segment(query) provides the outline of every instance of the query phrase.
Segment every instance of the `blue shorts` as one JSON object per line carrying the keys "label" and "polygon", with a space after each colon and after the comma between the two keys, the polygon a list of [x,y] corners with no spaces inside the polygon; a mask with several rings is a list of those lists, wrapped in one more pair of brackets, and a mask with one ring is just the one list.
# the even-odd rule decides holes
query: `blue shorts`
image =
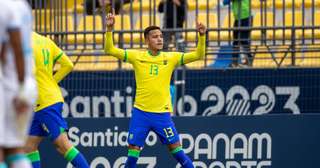
{"label": "blue shorts", "polygon": [[53,105],[52,105],[41,110],[35,113],[33,117],[32,123],[30,128],[29,135],[34,136],[45,136],[45,137],[49,136],[49,138],[53,141],[63,132],[67,130],[68,130],[67,124],[63,117],[62,118],[63,103],[57,103]]}
{"label": "blue shorts", "polygon": [[149,131],[154,131],[157,135],[162,143],[163,144],[173,144],[179,141],[179,136],[171,117],[170,113],[155,113],[145,112],[140,110],[136,108],[133,108],[132,112],[132,116],[130,121],[128,139],[128,144],[143,147],[146,139],[149,133]]}

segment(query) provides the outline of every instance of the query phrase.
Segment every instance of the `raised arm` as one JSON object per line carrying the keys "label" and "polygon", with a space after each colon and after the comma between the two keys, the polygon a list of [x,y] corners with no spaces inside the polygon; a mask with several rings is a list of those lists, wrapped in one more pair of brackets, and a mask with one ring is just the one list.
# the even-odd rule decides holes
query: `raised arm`
{"label": "raised arm", "polygon": [[205,54],[206,43],[206,39],[205,35],[206,31],[206,27],[201,23],[197,23],[197,30],[199,34],[199,37],[196,51],[188,53],[183,54],[181,60],[182,60],[181,64],[185,64],[199,60],[204,58]]}
{"label": "raised arm", "polygon": [[106,54],[113,56],[121,60],[125,60],[125,50],[118,48],[115,47],[113,43],[113,40],[112,33],[115,22],[115,18],[114,14],[109,13],[106,18],[107,31],[106,34],[104,50]]}

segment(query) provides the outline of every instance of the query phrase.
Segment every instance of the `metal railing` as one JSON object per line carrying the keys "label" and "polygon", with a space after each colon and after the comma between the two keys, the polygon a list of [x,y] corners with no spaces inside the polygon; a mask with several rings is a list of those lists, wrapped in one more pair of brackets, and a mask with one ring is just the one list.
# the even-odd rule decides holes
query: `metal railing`
{"label": "metal railing", "polygon": [[[235,5],[233,0],[229,5],[223,5],[223,0],[185,0],[181,7],[174,6],[170,9],[170,4],[164,3],[162,14],[158,10],[160,0],[127,0],[113,1],[109,4],[103,5],[100,1],[60,0],[29,0],[34,9],[34,30],[54,38],[58,45],[71,56],[104,56],[103,48],[105,28],[105,16],[112,8],[116,9],[117,17],[114,35],[114,40],[119,47],[126,48],[146,48],[143,39],[143,31],[146,25],[158,25],[163,27],[163,32],[170,35],[180,33],[169,45],[168,50],[190,51],[194,49],[197,39],[195,23],[201,21],[208,27],[207,40],[207,57],[198,67],[206,67],[224,59],[234,61],[245,57],[251,53],[254,67],[308,66],[311,61],[313,66],[320,66],[320,0],[239,0],[238,9],[233,9]],[[238,24],[234,24],[236,11],[241,15],[248,12],[251,24],[243,26],[240,18]],[[178,26],[180,12],[185,11],[183,27]],[[169,17],[173,17],[171,26],[164,20]],[[250,32],[251,36],[243,37],[244,32]],[[119,69],[123,64],[117,61]],[[232,36],[240,36],[237,40]],[[222,50],[223,46],[230,49]],[[264,66],[264,61],[269,63]]]}

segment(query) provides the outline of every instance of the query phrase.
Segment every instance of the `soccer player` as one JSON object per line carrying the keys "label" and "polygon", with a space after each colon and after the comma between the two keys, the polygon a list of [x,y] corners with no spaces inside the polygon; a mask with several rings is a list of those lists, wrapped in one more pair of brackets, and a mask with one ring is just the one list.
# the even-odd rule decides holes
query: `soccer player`
{"label": "soccer player", "polygon": [[[25,148],[29,158],[32,162],[33,168],[40,168],[40,155],[38,149],[40,143],[44,137],[49,136],[50,139],[56,147],[59,153],[63,155],[67,161],[77,168],[89,168],[89,165],[83,155],[73,146],[69,140],[66,132],[68,128],[66,121],[62,118],[63,102],[63,97],[58,84],[65,76],[71,72],[73,68],[73,64],[69,58],[56,45],[52,40],[36,33],[33,33],[32,37],[34,57],[36,68],[36,79],[38,86],[39,97],[36,103],[35,112],[29,134],[29,137]],[[60,63],[60,67],[56,73],[53,73],[53,68],[56,62]]]}
{"label": "soccer player", "polygon": [[144,145],[145,140],[150,130],[154,131],[159,137],[162,143],[167,145],[174,158],[185,168],[194,168],[193,164],[189,157],[184,152],[180,143],[179,136],[171,117],[172,107],[171,103],[169,87],[171,75],[174,69],[179,66],[201,59],[205,56],[205,36],[206,28],[202,23],[197,23],[197,30],[200,35],[196,51],[188,53],[170,52],[161,52],[163,45],[163,37],[160,28],[156,26],[147,27],[144,31],[145,40],[148,47],[148,51],[130,50],[125,50],[114,47],[112,37],[112,32],[115,21],[114,14],[109,13],[106,20],[107,28],[105,46],[105,53],[113,56],[119,59],[132,64],[135,71],[136,87],[136,94],[135,101],[129,128],[128,142],[129,146],[128,153],[128,157],[124,167],[129,168],[135,168],[141,150]]}
{"label": "soccer player", "polygon": [[[1,21],[6,21],[1,23],[2,28],[2,32],[6,31],[8,33],[0,35],[5,40],[2,40],[1,53],[1,58],[3,74],[2,85],[4,89],[3,93],[4,99],[1,103],[4,102],[4,118],[1,122],[2,125],[0,127],[4,129],[1,136],[2,139],[1,146],[3,148],[5,160],[8,166],[12,168],[31,168],[31,162],[25,157],[23,148],[27,137],[27,133],[32,115],[32,107],[37,95],[36,84],[32,74],[32,60],[31,39],[32,19],[31,10],[27,3],[23,0],[17,0],[15,1],[1,1],[0,4],[1,9],[0,12]],[[4,163],[0,166],[4,167]]]}

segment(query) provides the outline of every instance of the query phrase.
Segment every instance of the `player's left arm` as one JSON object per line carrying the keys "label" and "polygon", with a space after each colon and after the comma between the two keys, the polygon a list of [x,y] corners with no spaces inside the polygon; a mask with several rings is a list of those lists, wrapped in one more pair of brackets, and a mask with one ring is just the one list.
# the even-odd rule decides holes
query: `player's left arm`
{"label": "player's left arm", "polygon": [[57,72],[53,76],[57,83],[58,83],[68,75],[72,70],[74,66],[72,62],[66,54],[62,53],[61,57],[56,61],[59,63],[60,63],[60,67]]}
{"label": "player's left arm", "polygon": [[206,34],[206,27],[201,23],[197,23],[197,30],[199,33],[199,35],[197,47],[196,51],[182,54],[180,63],[181,65],[196,61],[204,58],[205,57],[206,39],[205,32]]}
{"label": "player's left arm", "polygon": [[72,71],[73,67],[74,66],[72,62],[66,54],[58,47],[52,41],[52,48],[51,48],[54,52],[54,59],[53,66],[57,61],[60,65],[60,67],[54,75],[53,77],[58,84],[62,79],[63,79]]}

